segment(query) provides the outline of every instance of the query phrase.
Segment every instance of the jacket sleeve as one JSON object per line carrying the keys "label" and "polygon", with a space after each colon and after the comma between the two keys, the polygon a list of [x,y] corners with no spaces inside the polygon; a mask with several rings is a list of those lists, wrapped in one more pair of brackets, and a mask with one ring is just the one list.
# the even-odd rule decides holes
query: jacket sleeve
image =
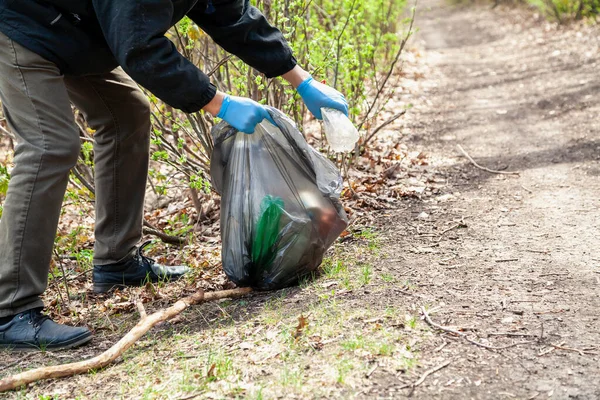
{"label": "jacket sleeve", "polygon": [[249,65],[261,72],[270,78],[279,76],[293,69],[296,63],[291,50],[281,32],[270,24],[258,9],[250,5],[249,0],[211,0],[207,7],[197,5],[187,15],[218,44],[227,51],[237,56]]}
{"label": "jacket sleeve", "polygon": [[94,7],[106,40],[119,65],[138,83],[171,106],[189,113],[198,111],[215,97],[216,89],[204,73],[178,52],[174,44],[163,35],[170,28],[174,10],[171,0],[93,0]]}

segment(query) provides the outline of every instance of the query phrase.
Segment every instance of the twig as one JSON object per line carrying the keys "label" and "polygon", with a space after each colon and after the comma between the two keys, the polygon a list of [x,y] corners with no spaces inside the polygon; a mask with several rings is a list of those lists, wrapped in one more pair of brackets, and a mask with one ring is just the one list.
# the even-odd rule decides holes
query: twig
{"label": "twig", "polygon": [[56,249],[55,248],[54,252],[58,260],[61,269],[62,275],[61,277],[66,290],[67,301],[67,305],[70,310],[70,300],[71,298],[65,271],[63,261],[60,257]]}
{"label": "twig", "polygon": [[179,398],[178,400],[188,400],[200,397],[203,393],[204,392],[198,392],[191,395],[187,395],[189,396]]}
{"label": "twig", "polygon": [[371,132],[371,133],[363,142],[367,143],[382,129],[388,125],[392,123],[400,117],[406,114],[407,110],[404,110],[396,114],[389,119],[384,122]]}
{"label": "twig", "polygon": [[427,377],[432,374],[448,366],[448,365],[452,362],[448,360],[437,366],[424,372],[418,380],[411,384],[405,385],[400,387],[399,389],[402,389],[410,387],[414,389],[415,388],[424,382]]}
{"label": "twig", "polygon": [[514,343],[508,345],[502,346],[492,346],[481,343],[469,338],[465,336],[464,335],[465,340],[466,340],[471,343],[484,348],[491,350],[502,350],[514,347],[525,344],[535,343],[536,341],[531,340]]}
{"label": "twig", "polygon": [[206,75],[209,77],[213,75],[221,66],[225,64],[231,59],[232,55],[229,55],[219,61]]}
{"label": "twig", "polygon": [[[87,269],[73,276],[65,280],[67,281],[72,281],[86,274],[92,270],[91,268],[89,269]],[[60,283],[58,280],[54,280],[48,285],[52,287],[53,287],[59,284]],[[74,260],[78,259],[75,256]]]}
{"label": "twig", "polygon": [[0,380],[0,392],[11,390],[44,379],[50,379],[71,376],[84,373],[102,368],[112,363],[153,327],[159,323],[170,319],[179,314],[192,305],[225,298],[241,297],[251,292],[251,288],[239,288],[237,289],[205,293],[201,290],[188,297],[181,299],[168,308],[160,310],[140,320],[125,336],[109,349],[94,358],[78,362],[54,366],[38,368],[8,377]]}
{"label": "twig", "polygon": [[[143,233],[149,235],[153,235],[159,238],[164,242],[170,244],[181,245],[186,243],[186,239],[176,236],[169,235],[163,232],[159,229],[155,227],[146,220],[144,218],[143,223],[144,227],[143,229]],[[72,172],[88,190],[95,196],[95,190],[93,185],[89,182],[73,167]]]}
{"label": "twig", "polygon": [[439,352],[445,348],[448,344],[450,342],[444,341],[444,343],[436,348],[437,349],[434,349],[435,352]]}
{"label": "twig", "polygon": [[517,337],[538,337],[537,335],[531,334],[521,333],[501,332],[491,332],[493,333],[488,333],[488,336],[498,336]]}
{"label": "twig", "polygon": [[[550,348],[539,352],[538,354],[538,358],[540,356],[543,356],[552,352],[557,349],[554,347],[550,347]],[[559,345],[563,345],[565,342],[563,341],[559,343]]]}
{"label": "twig", "polygon": [[526,341],[514,343],[506,346],[501,346],[499,347],[487,345],[485,344],[469,338],[465,333],[458,331],[448,327],[442,326],[432,321],[429,315],[423,306],[421,307],[421,311],[423,315],[426,322],[431,326],[439,330],[449,333],[451,333],[464,339],[470,343],[489,350],[501,350],[517,346],[519,345],[532,343],[535,341]]}
{"label": "twig", "polygon": [[520,175],[520,173],[515,171],[499,171],[490,169],[486,167],[484,167],[480,165],[476,162],[473,159],[460,145],[457,145],[458,148],[462,153],[476,168],[492,173],[496,174],[515,175]]}
{"label": "twig", "polygon": [[6,135],[11,139],[15,139],[15,137],[11,132],[6,129],[1,125],[0,126],[0,133],[2,133]]}
{"label": "twig", "polygon": [[525,190],[530,193],[532,193],[534,192],[530,189],[529,189],[522,184],[520,186]]}
{"label": "twig", "polygon": [[72,168],[71,172],[75,175],[75,176],[91,193],[95,198],[95,189],[93,185],[75,168]]}
{"label": "twig", "polygon": [[367,372],[366,377],[367,378],[369,378],[374,372],[378,367],[380,365],[376,364],[375,365],[371,370]]}
{"label": "twig", "polygon": [[517,261],[520,259],[516,258],[509,258],[505,259],[497,259],[494,261],[498,263],[507,262]]}
{"label": "twig", "polygon": [[340,61],[341,43],[341,39],[347,27],[349,22],[353,15],[353,13],[357,0],[354,0],[352,3],[347,17],[345,23],[336,39],[337,48],[336,51],[336,61],[334,73],[334,78],[333,87],[337,89],[338,74]]}
{"label": "twig", "polygon": [[[395,70],[395,66],[399,59],[408,41],[413,33],[413,28],[415,19],[417,0],[415,0],[414,6],[412,8],[412,14],[411,14],[409,27],[406,36],[402,40],[393,60],[383,80],[381,85],[377,91],[372,102],[369,106],[361,123],[358,125],[357,130],[361,130],[365,123],[368,119],[380,96],[382,92],[386,86],[387,82],[394,71]],[[362,144],[366,145],[367,141]]]}
{"label": "twig", "polygon": [[466,226],[463,221],[451,227],[446,229],[440,233],[437,240],[438,242],[441,241],[444,235],[452,230],[463,227],[467,227]]}
{"label": "twig", "polygon": [[529,249],[525,249],[525,251],[533,253],[544,254],[549,254],[549,251],[547,250],[539,250]]}
{"label": "twig", "polygon": [[580,349],[567,347],[562,346],[562,344],[557,345],[549,343],[554,348],[562,350],[569,351],[577,352],[582,356],[586,354],[592,355],[596,355],[599,353],[597,352],[584,349]]}
{"label": "twig", "polygon": [[8,369],[32,357],[35,353],[32,352],[7,365],[2,366],[0,367],[0,371]]}
{"label": "twig", "polygon": [[144,220],[143,223],[144,227],[142,233],[156,236],[166,243],[172,244],[181,245],[186,243],[186,239],[181,237],[169,235],[161,231],[148,222],[149,221]]}
{"label": "twig", "polygon": [[147,318],[147,314],[144,306],[142,301],[141,300],[137,300],[136,302],[136,306],[138,310],[138,312],[140,316],[140,320],[145,320],[143,319]]}

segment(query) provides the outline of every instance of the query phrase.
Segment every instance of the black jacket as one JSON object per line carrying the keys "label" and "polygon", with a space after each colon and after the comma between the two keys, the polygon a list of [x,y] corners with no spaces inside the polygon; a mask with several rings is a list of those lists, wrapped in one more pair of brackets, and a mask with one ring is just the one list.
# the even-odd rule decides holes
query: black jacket
{"label": "black jacket", "polygon": [[64,74],[81,75],[108,72],[120,65],[133,79],[170,105],[186,112],[196,112],[213,98],[216,90],[206,75],[178,52],[172,42],[164,36],[166,31],[186,15],[227,51],[238,56],[248,64],[270,77],[278,76],[292,69],[296,65],[291,50],[279,30],[269,24],[259,10],[249,4],[249,0],[0,0],[0,30],[13,40],[57,65]]}

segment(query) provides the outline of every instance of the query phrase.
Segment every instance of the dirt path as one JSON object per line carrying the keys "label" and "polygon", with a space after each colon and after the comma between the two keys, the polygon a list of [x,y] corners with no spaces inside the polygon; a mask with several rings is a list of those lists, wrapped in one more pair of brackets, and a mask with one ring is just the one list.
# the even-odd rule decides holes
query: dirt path
{"label": "dirt path", "polygon": [[[520,10],[452,9],[435,0],[420,4],[418,44],[429,72],[425,75],[427,101],[412,111],[412,143],[435,157],[446,157],[457,162],[437,174],[447,178],[453,198],[444,202],[432,200],[413,205],[390,232],[390,254],[403,255],[402,267],[407,278],[419,287],[420,302],[435,310],[432,318],[441,324],[464,328],[464,333],[489,345],[502,346],[531,341],[505,350],[490,351],[457,339],[437,337],[419,357],[429,368],[451,360],[450,365],[429,377],[414,393],[417,398],[486,399],[519,398],[600,399],[600,320],[600,237],[600,120],[598,30],[583,27],[559,30]],[[460,143],[477,162],[489,168],[520,172],[520,176],[496,175],[473,168],[455,148]],[[444,233],[440,233],[460,223],[468,226]],[[425,220],[416,217],[423,211],[429,215]],[[552,349],[551,344],[561,345],[566,349]],[[584,353],[567,349],[591,349]],[[490,334],[511,333],[511,337]]]}

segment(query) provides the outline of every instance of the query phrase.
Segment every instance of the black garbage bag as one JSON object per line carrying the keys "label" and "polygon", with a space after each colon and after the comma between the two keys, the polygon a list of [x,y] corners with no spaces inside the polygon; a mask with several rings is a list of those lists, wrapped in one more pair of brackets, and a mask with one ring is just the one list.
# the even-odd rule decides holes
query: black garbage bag
{"label": "black garbage bag", "polygon": [[227,276],[239,286],[249,286],[259,289],[275,289],[293,285],[302,277],[316,270],[322,261],[325,252],[347,226],[348,220],[339,199],[342,189],[342,178],[334,164],[316,150],[309,146],[293,122],[277,109],[268,108],[276,126],[265,120],[256,127],[254,134],[245,134],[222,122],[213,128],[214,145],[210,170],[213,186],[221,195],[221,227],[223,268]]}

